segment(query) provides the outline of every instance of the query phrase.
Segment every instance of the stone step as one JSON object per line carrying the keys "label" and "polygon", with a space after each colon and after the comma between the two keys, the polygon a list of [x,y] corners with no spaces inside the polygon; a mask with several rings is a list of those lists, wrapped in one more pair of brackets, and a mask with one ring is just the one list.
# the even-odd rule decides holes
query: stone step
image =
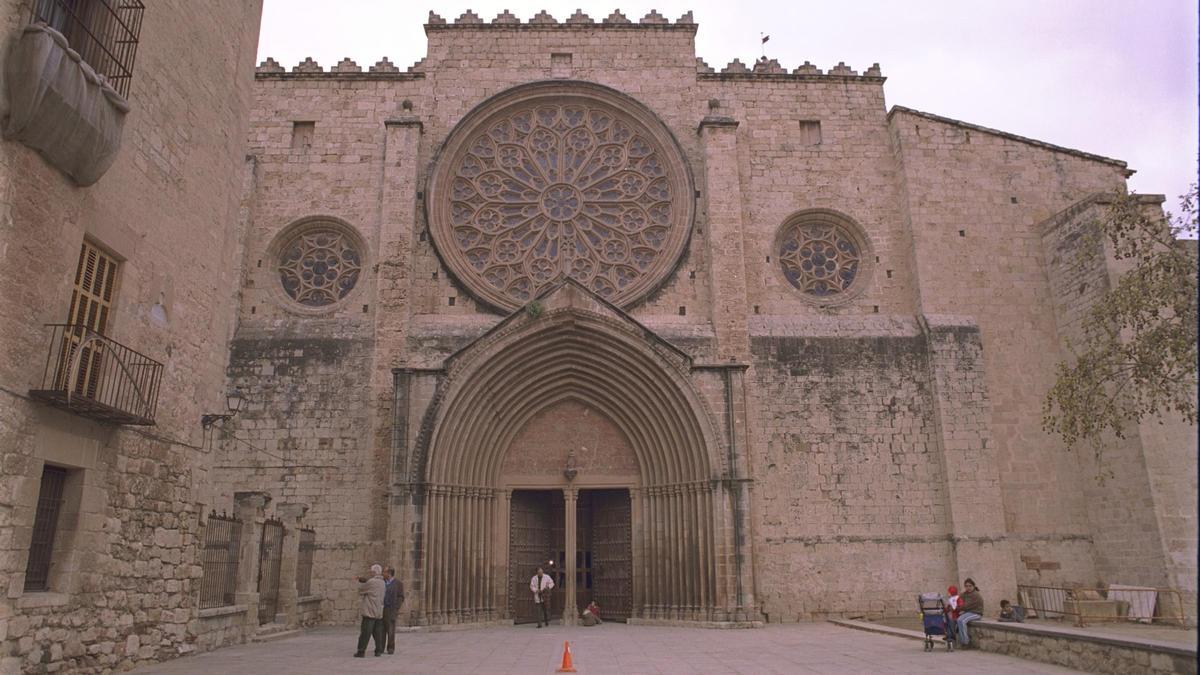
{"label": "stone step", "polygon": [[255,635],[251,637],[251,642],[259,643],[278,640],[299,635],[303,633],[304,629],[293,629],[289,630],[284,626],[274,626],[266,629],[261,628]]}

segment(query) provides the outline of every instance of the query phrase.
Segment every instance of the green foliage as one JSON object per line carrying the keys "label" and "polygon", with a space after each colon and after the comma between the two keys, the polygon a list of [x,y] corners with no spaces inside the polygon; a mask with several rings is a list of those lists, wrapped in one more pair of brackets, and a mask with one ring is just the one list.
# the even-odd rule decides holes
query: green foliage
{"label": "green foliage", "polygon": [[529,317],[536,320],[544,311],[544,307],[540,301],[535,300],[526,305],[526,312]]}
{"label": "green foliage", "polygon": [[1083,344],[1068,344],[1075,360],[1057,364],[1057,381],[1045,398],[1043,424],[1045,431],[1059,434],[1070,448],[1085,440],[1099,453],[1101,435],[1109,432],[1122,439],[1126,428],[1147,417],[1176,415],[1195,425],[1197,414],[1197,260],[1194,242],[1177,242],[1181,236],[1195,235],[1197,228],[1197,185],[1181,198],[1181,215],[1164,220],[1140,203],[1136,195],[1118,195],[1107,213],[1084,241],[1078,265],[1103,265],[1106,250],[1124,270],[1112,287],[1092,306],[1083,322]]}

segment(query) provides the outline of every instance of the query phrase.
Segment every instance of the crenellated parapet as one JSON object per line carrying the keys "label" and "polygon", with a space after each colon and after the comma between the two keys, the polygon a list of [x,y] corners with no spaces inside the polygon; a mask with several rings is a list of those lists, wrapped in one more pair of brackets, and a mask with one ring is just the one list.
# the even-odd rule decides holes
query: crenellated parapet
{"label": "crenellated parapet", "polygon": [[[597,20],[579,9],[561,21],[543,9],[525,21],[506,8],[489,21],[468,8],[451,22],[431,11],[425,25],[426,33],[445,31],[594,31],[598,32],[628,30],[679,31],[686,40],[694,35],[698,27],[692,12],[688,11],[673,22],[653,8],[636,22],[617,9]],[[754,81],[785,80],[850,81],[882,84],[885,80],[877,63],[861,73],[841,62],[826,71],[806,61],[790,71],[776,59],[764,57],[745,63],[736,58],[718,70],[697,56],[695,63],[697,80],[747,80]],[[308,57],[289,72],[272,58],[266,59],[256,70],[257,79],[299,78],[320,76],[348,79],[418,79],[423,77],[426,69],[424,57],[403,71],[385,57],[365,70],[347,57],[327,71]],[[521,40],[515,33],[512,39]]]}
{"label": "crenellated parapet", "polygon": [[878,83],[883,83],[886,79],[882,74],[879,64],[875,63],[861,74],[841,62],[827,71],[823,71],[807,61],[790,72],[775,59],[768,59],[764,57],[755,61],[752,66],[748,66],[736,58],[718,72],[708,65],[703,59],[697,58],[697,77],[703,80],[809,80],[822,79],[851,80]]}
{"label": "crenellated parapet", "polygon": [[296,79],[319,78],[354,79],[386,79],[399,80],[424,78],[423,68],[424,58],[418,61],[403,71],[385,56],[365,70],[350,58],[344,58],[328,70],[324,68],[311,57],[307,57],[289,71],[277,62],[274,58],[268,57],[255,69],[256,79]]}
{"label": "crenellated parapet", "polygon": [[561,22],[545,10],[540,11],[525,22],[506,9],[488,23],[469,9],[452,22],[431,11],[425,26],[426,32],[459,29],[484,30],[519,30],[523,29],[546,30],[577,30],[583,28],[622,29],[682,30],[694,33],[697,26],[690,10],[673,22],[653,9],[639,20],[635,21],[623,14],[619,9],[598,21],[579,10]]}

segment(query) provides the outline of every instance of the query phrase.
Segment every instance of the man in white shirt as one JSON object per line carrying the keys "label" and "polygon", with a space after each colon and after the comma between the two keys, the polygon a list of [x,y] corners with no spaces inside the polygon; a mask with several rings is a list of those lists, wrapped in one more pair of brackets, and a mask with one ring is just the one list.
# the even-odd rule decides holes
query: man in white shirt
{"label": "man in white shirt", "polygon": [[542,627],[543,623],[548,626],[549,622],[548,613],[549,593],[555,586],[552,578],[544,573],[543,568],[538,567],[536,573],[531,579],[530,588],[535,606],[535,615],[538,619],[538,628]]}

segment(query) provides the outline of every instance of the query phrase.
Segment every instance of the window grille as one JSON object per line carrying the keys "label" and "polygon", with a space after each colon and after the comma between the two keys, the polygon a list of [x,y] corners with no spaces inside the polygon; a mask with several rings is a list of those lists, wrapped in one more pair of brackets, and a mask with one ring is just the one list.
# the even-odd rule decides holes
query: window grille
{"label": "window grille", "polygon": [[299,597],[305,597],[311,595],[312,571],[316,548],[315,539],[315,531],[310,529],[300,529],[299,551],[297,563],[296,582],[297,593]]}
{"label": "window grille", "polygon": [[33,8],[32,21],[44,23],[63,34],[70,45],[94,71],[104,76],[121,96],[127,97],[137,49],[144,7],[140,0],[37,0]]}
{"label": "window grille", "polygon": [[278,614],[280,594],[280,582],[284,528],[282,522],[275,519],[269,518],[264,522],[261,537],[258,586],[259,600],[259,624],[272,623]]}
{"label": "window grille", "polygon": [[235,598],[242,524],[238,519],[223,514],[219,515],[214,511],[207,520],[204,548],[202,554],[202,577],[200,585],[200,601],[199,605],[201,609],[235,604]]}
{"label": "window grille", "polygon": [[63,501],[63,493],[68,472],[64,469],[46,465],[43,470],[26,572],[24,591],[48,591],[49,572],[53,559],[53,550],[59,517]]}

